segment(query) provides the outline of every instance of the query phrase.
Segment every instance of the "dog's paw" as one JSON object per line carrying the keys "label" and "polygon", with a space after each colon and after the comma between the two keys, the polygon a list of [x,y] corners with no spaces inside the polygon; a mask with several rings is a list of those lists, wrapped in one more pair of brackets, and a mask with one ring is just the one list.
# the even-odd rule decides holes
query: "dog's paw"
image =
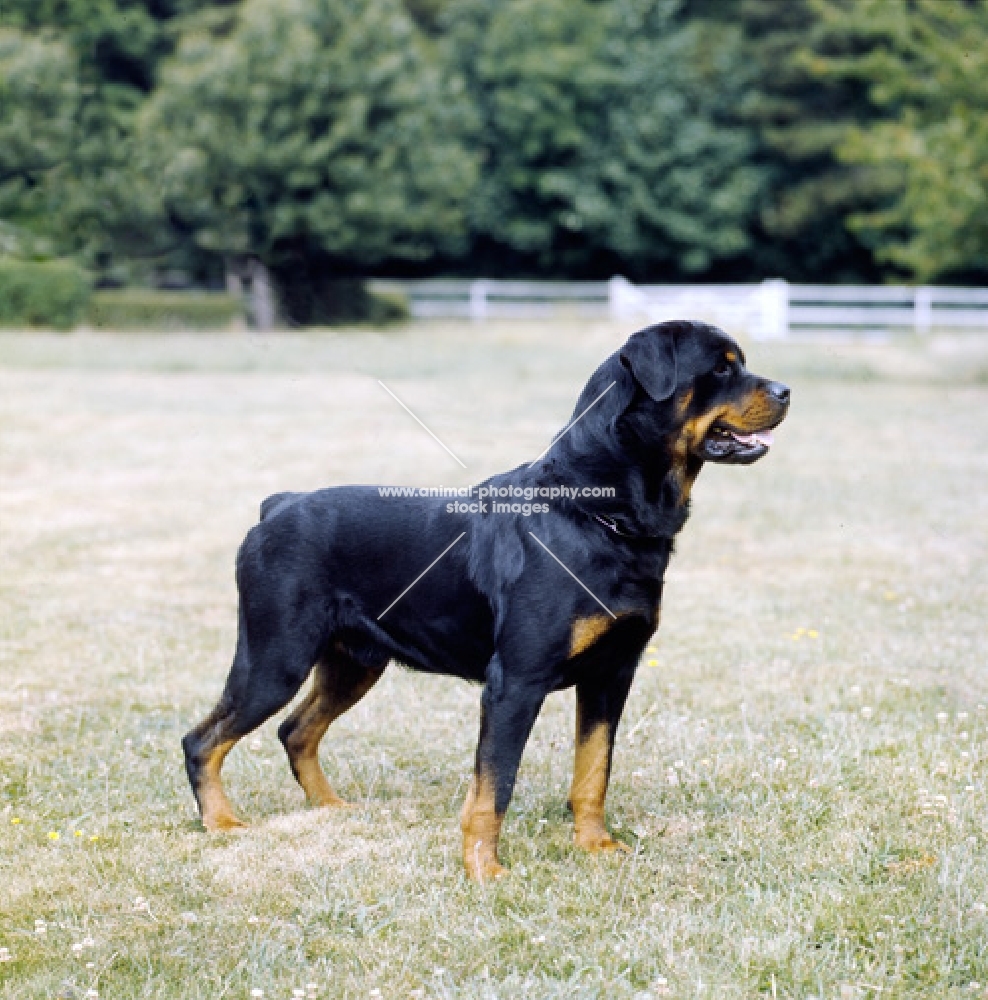
{"label": "dog's paw", "polygon": [[468,878],[481,884],[499,879],[508,875],[509,871],[499,863],[496,852],[483,842],[476,842],[471,849],[464,849],[464,866]]}
{"label": "dog's paw", "polygon": [[321,809],[329,809],[352,810],[358,808],[355,804],[341,798],[333,793],[328,795],[317,798],[307,797],[307,802],[311,807]]}
{"label": "dog's paw", "polygon": [[247,829],[248,825],[231,813],[203,817],[203,826],[208,832],[219,833],[233,832]]}
{"label": "dog's paw", "polygon": [[627,844],[612,837],[606,829],[601,828],[584,831],[577,831],[574,836],[574,842],[577,847],[591,853],[631,853],[631,848]]}
{"label": "dog's paw", "polygon": [[509,874],[509,870],[503,866],[495,859],[486,859],[479,864],[466,864],[466,874],[471,880],[482,884],[504,878]]}

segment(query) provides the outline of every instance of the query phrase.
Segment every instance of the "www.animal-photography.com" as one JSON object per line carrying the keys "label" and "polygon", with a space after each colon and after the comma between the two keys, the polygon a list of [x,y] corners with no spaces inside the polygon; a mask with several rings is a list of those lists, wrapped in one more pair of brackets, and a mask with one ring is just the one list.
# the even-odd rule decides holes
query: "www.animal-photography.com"
{"label": "www.animal-photography.com", "polygon": [[427,1000],[854,1000],[988,998],[988,457],[988,240],[983,222],[988,161],[988,0],[71,0],[5,0],[0,10],[0,999]]}

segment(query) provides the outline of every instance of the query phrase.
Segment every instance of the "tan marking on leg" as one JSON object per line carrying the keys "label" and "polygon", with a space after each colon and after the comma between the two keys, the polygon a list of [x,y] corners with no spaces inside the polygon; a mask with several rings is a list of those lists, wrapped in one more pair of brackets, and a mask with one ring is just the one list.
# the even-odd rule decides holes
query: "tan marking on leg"
{"label": "tan marking on leg", "polygon": [[498,862],[497,849],[503,817],[495,812],[494,782],[491,776],[480,772],[473,777],[461,814],[461,827],[463,835],[463,861],[468,877],[481,883],[507,875],[507,870]]}
{"label": "tan marking on leg", "polygon": [[346,807],[350,804],[339,797],[330,784],[320,764],[318,754],[319,744],[332,722],[359,701],[379,679],[383,672],[368,669],[365,676],[348,684],[341,684],[332,671],[346,669],[331,662],[317,665],[312,690],[284,722],[292,728],[284,743],[293,772],[303,789],[308,801],[319,807]]}
{"label": "tan marking on leg", "polygon": [[577,711],[577,736],[574,772],[569,801],[574,814],[574,841],[577,846],[590,852],[609,851],[629,851],[628,846],[612,837],[606,827],[604,806],[608,784],[610,752],[612,739],[609,726],[603,722],[595,726],[588,733],[582,733],[579,704]]}
{"label": "tan marking on leg", "polygon": [[569,658],[573,658],[587,649],[606,633],[615,620],[606,615],[593,615],[586,618],[578,618],[573,624],[571,632],[571,641]]}
{"label": "tan marking on leg", "polygon": [[236,815],[223,787],[220,772],[225,758],[237,741],[231,739],[220,743],[207,755],[198,784],[197,794],[200,805],[203,825],[207,830],[215,832],[241,828],[247,826]]}
{"label": "tan marking on leg", "polygon": [[332,719],[330,712],[325,711],[322,705],[322,693],[314,688],[288,719],[297,726],[285,743],[291,767],[309,802],[320,807],[343,807],[349,805],[335,793],[322,768],[318,758],[318,746]]}

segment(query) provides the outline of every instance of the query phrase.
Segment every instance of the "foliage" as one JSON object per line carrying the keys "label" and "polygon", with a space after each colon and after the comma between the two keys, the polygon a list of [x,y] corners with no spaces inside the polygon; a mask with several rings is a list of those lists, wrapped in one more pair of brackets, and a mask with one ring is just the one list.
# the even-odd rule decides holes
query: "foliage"
{"label": "foliage", "polygon": [[822,61],[819,73],[866,84],[874,104],[886,110],[886,118],[849,131],[839,151],[849,164],[866,164],[886,175],[893,194],[884,207],[854,215],[851,225],[872,240],[880,257],[902,265],[922,281],[959,272],[984,280],[988,275],[988,0],[952,4],[936,0],[914,0],[909,4],[889,4],[883,0],[828,1],[819,5],[825,21],[851,25],[873,40],[867,50]]}
{"label": "foliage", "polygon": [[872,281],[902,277],[981,280],[986,273],[988,158],[988,0],[390,0],[5,0],[0,7],[0,237],[22,254],[73,255],[106,279],[143,281],[158,271],[177,268],[205,285],[258,261],[272,271],[281,301],[298,304],[297,321],[320,312],[320,285],[376,272],[605,277],[619,271],[639,280],[748,279],[773,275],[808,281]]}
{"label": "foliage", "polygon": [[819,73],[820,58],[866,48],[869,41],[861,36],[860,26],[841,19],[823,20],[813,0],[741,0],[730,9],[730,19],[743,25],[745,55],[752,65],[753,84],[740,99],[743,117],[758,127],[759,139],[756,156],[770,176],[763,188],[754,240],[755,269],[762,274],[783,274],[791,280],[875,281],[883,274],[868,244],[846,224],[848,215],[876,207],[887,193],[886,179],[864,164],[849,164],[840,158],[837,151],[852,125],[864,123],[881,114],[857,82]]}
{"label": "foliage", "polygon": [[131,288],[133,289],[96,291],[90,300],[86,316],[89,325],[97,329],[113,330],[154,329],[158,330],[179,329],[205,330],[229,328],[243,318],[243,306],[237,299],[229,295],[212,293],[208,294]]}
{"label": "foliage", "polygon": [[76,118],[80,102],[80,90],[73,50],[63,42],[47,38],[28,36],[17,30],[0,28],[0,206],[6,206],[9,215],[26,219],[40,212],[37,196],[42,179],[47,172],[62,166],[71,154],[77,138]]}
{"label": "foliage", "polygon": [[257,256],[279,276],[317,260],[328,269],[370,265],[385,259],[428,259],[440,247],[454,249],[464,226],[463,200],[476,175],[474,159],[457,141],[453,127],[464,103],[446,89],[418,33],[397,0],[246,0],[231,34],[217,35],[200,31],[186,36],[143,115],[142,128],[150,168],[160,180],[164,202],[173,219],[192,234],[198,247],[216,254]]}
{"label": "foliage", "polygon": [[60,31],[79,58],[86,83],[104,91],[102,97],[120,105],[133,103],[135,95],[146,94],[153,89],[159,62],[173,50],[175,38],[187,19],[212,9],[228,7],[237,0],[4,0],[0,13],[0,23],[26,31]]}
{"label": "foliage", "polygon": [[30,326],[66,330],[75,326],[82,314],[90,294],[90,281],[87,273],[73,263],[64,261],[23,261],[0,258],[0,326]]}
{"label": "foliage", "polygon": [[657,266],[696,273],[746,250],[746,227],[760,183],[760,170],[750,163],[755,144],[752,130],[732,121],[728,79],[743,83],[745,72],[738,31],[722,24],[680,21],[674,4],[661,0],[620,0],[604,4],[581,0],[515,0],[494,6],[481,0],[456,0],[445,10],[446,58],[463,76],[481,116],[470,142],[483,151],[484,169],[470,204],[472,234],[492,259],[509,255],[540,270],[571,273],[621,265],[638,274]]}
{"label": "foliage", "polygon": [[0,215],[54,242],[61,253],[80,253],[92,264],[113,252],[144,256],[156,245],[156,234],[164,235],[153,187],[134,172],[127,110],[108,101],[95,85],[87,83],[73,48],[62,38],[47,34],[27,35],[10,28],[0,30]]}
{"label": "foliage", "polygon": [[[56,242],[61,252],[80,254],[96,269],[131,275],[140,260],[154,260],[181,249],[182,243],[163,214],[154,181],[137,170],[133,132],[135,116],[155,84],[158,64],[172,49],[177,16],[215,5],[207,0],[3,0],[0,11],[0,61],[0,92],[8,90],[7,103],[17,125],[17,144],[0,155],[0,216],[21,221]],[[6,122],[9,115],[0,113],[0,122]]]}

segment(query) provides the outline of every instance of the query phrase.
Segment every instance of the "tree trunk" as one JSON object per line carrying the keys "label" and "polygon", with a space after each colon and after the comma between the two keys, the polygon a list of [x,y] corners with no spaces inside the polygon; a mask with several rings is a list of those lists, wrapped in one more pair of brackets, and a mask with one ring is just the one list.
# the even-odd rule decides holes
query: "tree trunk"
{"label": "tree trunk", "polygon": [[258,331],[269,331],[274,328],[275,316],[275,307],[273,290],[269,270],[258,258],[252,258],[250,265],[252,309],[254,324]]}

